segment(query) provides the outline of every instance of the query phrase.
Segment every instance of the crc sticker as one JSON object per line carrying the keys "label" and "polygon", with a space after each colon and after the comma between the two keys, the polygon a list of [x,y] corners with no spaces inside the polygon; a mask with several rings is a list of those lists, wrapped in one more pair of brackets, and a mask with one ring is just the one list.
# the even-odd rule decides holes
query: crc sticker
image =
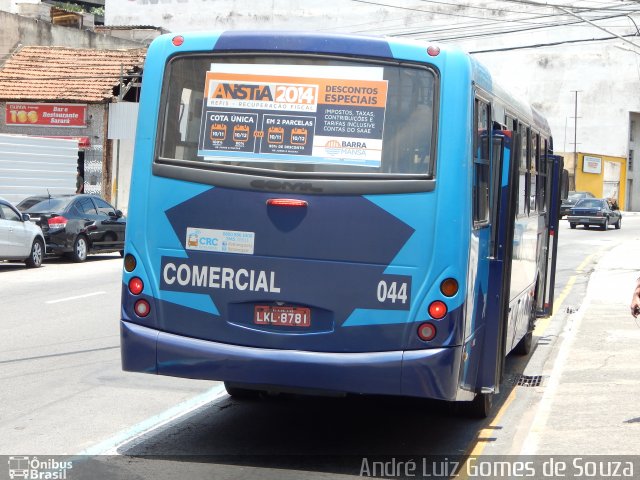
{"label": "crc sticker", "polygon": [[205,229],[188,227],[186,233],[186,249],[192,250],[218,252],[253,255],[254,251],[255,232],[230,231],[226,230]]}

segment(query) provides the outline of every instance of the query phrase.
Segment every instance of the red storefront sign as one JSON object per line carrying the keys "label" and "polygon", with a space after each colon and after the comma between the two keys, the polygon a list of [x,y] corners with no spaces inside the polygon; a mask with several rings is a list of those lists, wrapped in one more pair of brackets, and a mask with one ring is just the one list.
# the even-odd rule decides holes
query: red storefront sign
{"label": "red storefront sign", "polygon": [[32,103],[7,103],[6,108],[5,117],[6,125],[32,125],[54,127],[86,127],[87,105],[73,104],[54,104]]}

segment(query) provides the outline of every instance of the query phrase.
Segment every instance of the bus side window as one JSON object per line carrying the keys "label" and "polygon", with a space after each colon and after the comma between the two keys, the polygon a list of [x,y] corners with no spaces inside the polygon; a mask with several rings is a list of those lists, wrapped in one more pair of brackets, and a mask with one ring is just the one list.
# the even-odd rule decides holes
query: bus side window
{"label": "bus side window", "polygon": [[538,135],[534,131],[530,131],[529,153],[530,155],[530,166],[529,170],[530,174],[529,207],[531,213],[534,213],[538,211],[538,203],[537,199],[538,189],[538,181],[539,167],[537,159],[538,157],[537,139]]}
{"label": "bus side window", "polygon": [[524,216],[528,214],[529,200],[529,184],[528,160],[529,156],[528,139],[529,129],[522,124],[519,124],[519,131],[521,138],[521,142],[519,172],[519,184],[518,207],[518,216]]}
{"label": "bus side window", "polygon": [[547,211],[546,203],[547,181],[547,173],[546,150],[543,150],[543,140],[540,135],[536,135],[537,149],[536,147],[537,155],[536,160],[538,167],[538,192],[537,196],[538,202],[538,210],[542,213]]}
{"label": "bus side window", "polygon": [[488,104],[478,99],[475,100],[474,131],[474,148],[473,171],[473,217],[474,227],[478,227],[488,225],[489,217],[489,185],[490,181],[489,168],[491,129],[490,108]]}

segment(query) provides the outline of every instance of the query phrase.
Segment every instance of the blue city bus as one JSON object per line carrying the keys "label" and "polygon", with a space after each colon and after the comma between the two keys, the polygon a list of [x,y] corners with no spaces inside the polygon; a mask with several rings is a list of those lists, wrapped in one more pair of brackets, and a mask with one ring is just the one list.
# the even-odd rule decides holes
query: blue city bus
{"label": "blue city bus", "polygon": [[513,351],[525,354],[531,349],[535,318],[551,314],[562,159],[553,155],[549,125],[539,113],[498,87],[488,70],[468,54],[451,48],[388,38],[292,32],[230,32],[163,35],[150,44],[144,69],[127,224],[121,317],[122,366],[127,371],[223,381],[230,396],[244,397],[267,391],[318,394],[377,394],[428,398],[457,402],[472,413],[487,416],[502,376],[505,356]]}

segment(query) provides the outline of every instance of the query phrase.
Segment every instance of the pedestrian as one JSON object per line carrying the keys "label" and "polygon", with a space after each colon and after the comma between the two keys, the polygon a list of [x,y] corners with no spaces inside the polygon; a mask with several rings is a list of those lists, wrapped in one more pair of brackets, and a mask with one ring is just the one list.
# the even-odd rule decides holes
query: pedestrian
{"label": "pedestrian", "polygon": [[76,194],[78,194],[83,193],[84,189],[84,180],[80,172],[80,168],[78,167],[77,167],[76,188]]}
{"label": "pedestrian", "polygon": [[640,313],[640,277],[636,281],[636,285],[634,290],[630,307],[632,316],[637,318]]}

